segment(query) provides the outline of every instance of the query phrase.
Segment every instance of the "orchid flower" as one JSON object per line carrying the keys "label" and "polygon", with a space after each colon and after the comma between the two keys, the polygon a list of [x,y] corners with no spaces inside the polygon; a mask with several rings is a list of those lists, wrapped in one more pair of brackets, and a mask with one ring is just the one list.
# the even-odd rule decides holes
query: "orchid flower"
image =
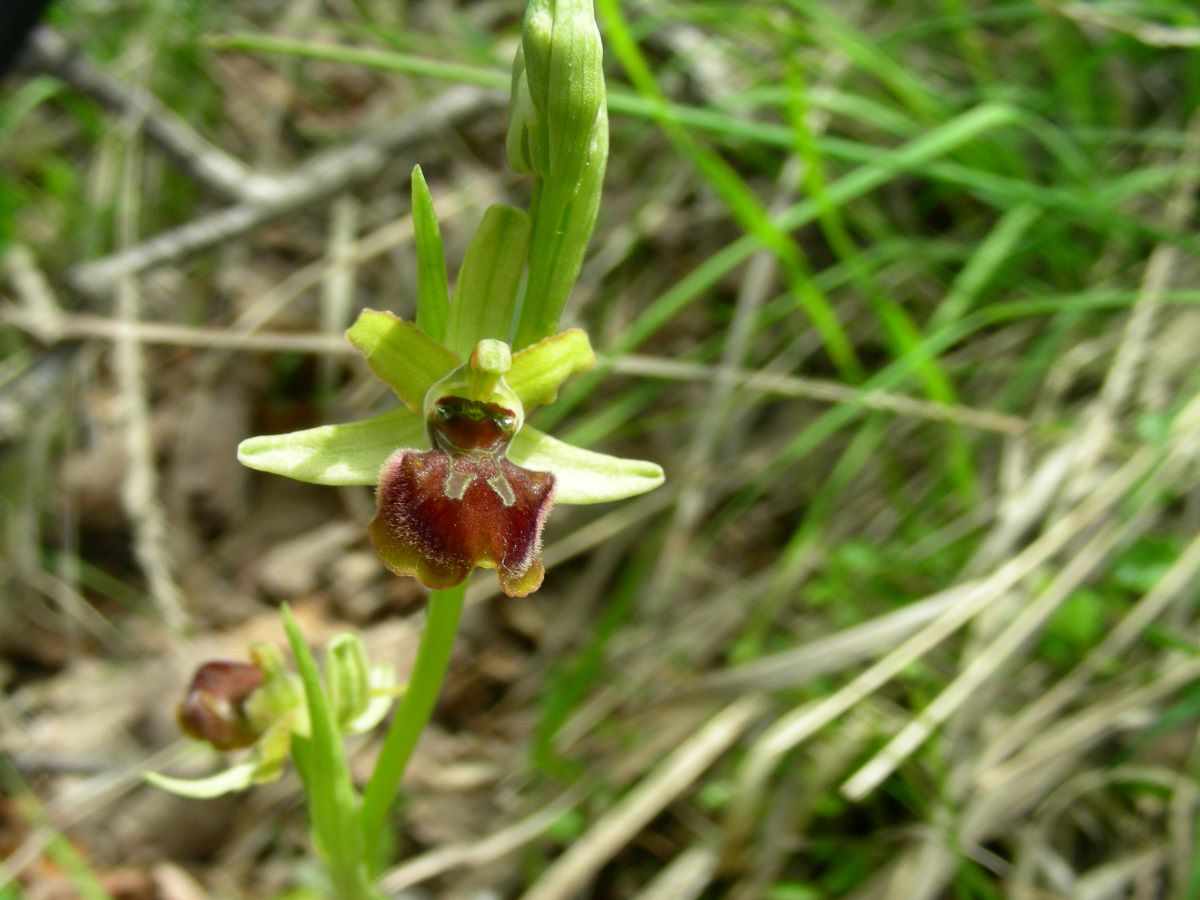
{"label": "orchid flower", "polygon": [[566,444],[524,423],[528,410],[553,401],[561,384],[596,361],[585,332],[574,328],[542,340],[514,354],[499,339],[481,339],[466,361],[415,325],[386,312],[364,310],[346,336],[404,404],[401,408],[361,421],[245,440],[239,447],[239,459],[247,467],[326,485],[377,485],[377,513],[369,532],[384,565],[399,575],[412,576],[429,588],[446,588],[462,582],[474,567],[496,568],[502,590],[511,597],[525,596],[540,586],[544,572],[539,552],[542,528],[553,503],[585,504],[624,499],[656,488],[663,481],[662,469],[654,463],[613,457]]}

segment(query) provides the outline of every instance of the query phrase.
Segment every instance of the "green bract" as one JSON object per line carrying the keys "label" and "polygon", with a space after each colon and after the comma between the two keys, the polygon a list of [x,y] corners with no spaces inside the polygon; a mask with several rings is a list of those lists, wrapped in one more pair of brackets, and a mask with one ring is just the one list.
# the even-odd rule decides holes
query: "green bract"
{"label": "green bract", "polygon": [[553,333],[580,270],[597,215],[608,150],[608,126],[601,40],[595,21],[592,0],[530,0],[524,19],[521,45],[514,61],[509,126],[506,147],[509,165],[515,171],[534,175],[527,285],[513,344],[519,349]]}

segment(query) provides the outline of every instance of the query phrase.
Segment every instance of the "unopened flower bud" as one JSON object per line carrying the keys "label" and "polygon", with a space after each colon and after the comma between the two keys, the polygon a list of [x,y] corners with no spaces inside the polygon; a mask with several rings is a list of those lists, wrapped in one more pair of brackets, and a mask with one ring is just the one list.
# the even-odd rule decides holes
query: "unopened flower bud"
{"label": "unopened flower bud", "polygon": [[264,683],[263,671],[254,664],[229,661],[213,661],[204,664],[197,670],[184,700],[178,708],[177,715],[180,726],[189,736],[209,743],[217,749],[222,751],[248,747],[255,743],[262,731],[253,723],[245,705],[252,695]]}

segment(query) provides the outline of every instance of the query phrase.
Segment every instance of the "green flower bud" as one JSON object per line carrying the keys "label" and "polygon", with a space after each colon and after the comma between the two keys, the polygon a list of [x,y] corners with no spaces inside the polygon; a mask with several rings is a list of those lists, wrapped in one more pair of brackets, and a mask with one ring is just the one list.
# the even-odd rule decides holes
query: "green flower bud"
{"label": "green flower bud", "polygon": [[326,662],[329,697],[335,720],[343,731],[365,710],[370,700],[369,666],[365,649],[359,636],[349,633],[342,633],[333,638],[328,642]]}

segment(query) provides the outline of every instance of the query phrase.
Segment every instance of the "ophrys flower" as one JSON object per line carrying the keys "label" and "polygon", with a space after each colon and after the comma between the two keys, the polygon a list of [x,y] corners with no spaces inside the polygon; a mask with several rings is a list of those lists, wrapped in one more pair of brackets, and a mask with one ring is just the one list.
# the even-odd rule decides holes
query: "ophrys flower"
{"label": "ophrys flower", "polygon": [[457,585],[477,566],[496,568],[504,593],[523,597],[540,586],[543,570],[540,555],[541,530],[553,502],[579,504],[617,500],[643,493],[662,484],[663,472],[655,463],[613,457],[572,446],[523,423],[528,410],[553,401],[565,379],[594,365],[595,358],[585,333],[573,328],[513,353],[499,340],[480,340],[467,362],[413,324],[386,312],[365,310],[347,334],[375,372],[403,401],[404,407],[367,420],[245,440],[239,447],[239,458],[246,466],[310,482],[330,485],[377,484],[377,514],[370,531],[378,553],[392,572],[415,577],[431,589]]}

